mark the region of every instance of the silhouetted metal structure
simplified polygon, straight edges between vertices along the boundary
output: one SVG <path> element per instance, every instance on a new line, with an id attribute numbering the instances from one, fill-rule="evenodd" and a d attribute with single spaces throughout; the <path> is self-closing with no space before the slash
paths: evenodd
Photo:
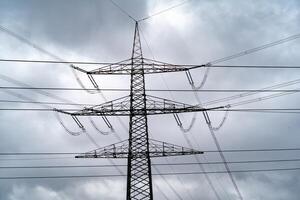
<path id="1" fill-rule="evenodd" d="M 218 107 L 206 109 L 198 105 L 194 106 L 161 98 L 148 95 L 145 92 L 145 74 L 186 71 L 194 67 L 182 67 L 178 65 L 174 65 L 144 58 L 143 56 L 140 38 L 138 22 L 136 22 L 135 27 L 134 39 L 131 59 L 126 60 L 121 62 L 108 65 L 92 71 L 87 71 L 79 67 L 72 65 L 73 68 L 87 74 L 93 85 L 98 88 L 97 84 L 92 75 L 100 75 L 104 74 L 117 75 L 131 75 L 130 91 L 130 95 L 99 105 L 85 108 L 78 112 L 68 112 L 61 110 L 56 110 L 66 114 L 70 114 L 79 126 L 83 127 L 77 117 L 78 116 L 129 116 L 129 139 L 124 141 L 101 148 L 76 156 L 76 158 L 128 158 L 127 183 L 127 200 L 153 200 L 151 164 L 151 157 L 175 156 L 197 154 L 202 154 L 203 152 L 151 139 L 149 139 L 147 117 L 148 115 L 167 114 L 175 114 L 176 119 L 176 113 L 206 111 L 212 109 L 224 108 Z"/>

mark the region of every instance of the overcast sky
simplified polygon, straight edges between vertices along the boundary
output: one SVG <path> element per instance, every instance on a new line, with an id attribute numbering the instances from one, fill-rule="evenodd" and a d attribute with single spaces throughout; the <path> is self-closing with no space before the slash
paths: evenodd
<path id="1" fill-rule="evenodd" d="M 144 57 L 176 64 L 202 64 L 296 34 L 300 33 L 300 2 L 296 0 L 243 0 L 190 0 L 184 4 L 140 23 Z M 110 62 L 117 62 L 131 57 L 134 28 L 134 22 L 108 0 L 0 0 L 0 25 L 23 37 L 59 58 L 66 60 Z M 79 136 L 71 136 L 61 126 L 53 112 L 42 112 L 0 111 L 0 152 L 84 152 L 117 142 L 128 137 L 128 117 L 109 118 L 117 133 L 102 135 L 92 127 L 89 118 L 80 118 L 94 142 L 84 133 Z M 226 122 L 216 134 L 223 149 L 250 149 L 300 147 L 299 122 L 300 118 L 295 114 L 237 113 L 229 112 Z M 126 177 L 118 178 L 0 180 L 0 200 L 92 200 L 101 199 L 114 200 L 125 199 L 126 189 Z M 295 84 L 280 89 L 296 89 L 300 87 L 297 81 L 300 77 L 298 69 L 246 69 L 212 68 L 203 89 L 259 89 L 290 81 Z M 279 171 L 281 172 L 237 173 L 233 176 L 245 200 L 299 200 L 300 175 L 298 171 Z M 0 86 L 21 86 L 25 84 L 38 87 L 80 87 L 68 65 L 60 64 L 41 64 L 0 62 Z M 217 149 L 200 112 L 196 117 L 196 121 L 190 132 L 184 133 L 178 128 L 172 115 L 149 117 L 149 132 L 152 138 L 188 147 L 206 150 Z M 178 192 L 182 199 L 217 199 L 212 189 L 203 175 L 181 175 L 177 176 L 154 177 L 154 199 L 165 199 L 164 194 L 171 199 L 179 199 L 169 185 Z M 300 40 L 295 40 L 277 46 L 219 64 L 230 65 L 300 65 Z M 0 166 L 71 165 L 110 164 L 107 159 L 79 160 L 68 156 L 44 156 L 0 156 Z M 9 59 L 21 59 L 54 60 L 56 59 L 11 36 L 1 29 L 0 34 L 0 58 Z M 116 168 L 86 168 L 84 169 L 0 169 L 0 177 L 11 176 L 34 176 L 118 174 Z M 183 2 L 176 0 L 114 0 L 117 4 L 135 18 L 140 19 Z M 150 75 L 146 77 L 146 87 L 154 89 L 191 89 L 184 72 L 160 75 Z M 283 96 L 236 107 L 234 108 L 299 108 L 299 94 L 290 94 Z M 292 159 L 298 158 L 299 151 L 268 153 L 264 152 L 225 154 L 228 161 L 241 160 Z M 0 90 L 0 100 L 11 100 L 59 102 L 63 101 L 34 91 Z M 76 103 L 99 104 L 104 102 L 103 96 L 82 91 L 49 91 L 54 95 Z M 239 199 L 227 174 L 210 174 L 209 176 L 221 199 Z M 111 76 L 97 76 L 96 80 L 101 88 L 129 88 L 129 77 Z M 299 162 L 284 163 L 230 164 L 232 170 L 300 167 Z M 165 92 L 153 92 L 148 94 L 192 104 L 198 103 L 193 93 Z M 204 93 L 199 93 L 200 100 L 204 103 L 236 94 L 236 93 Z M 177 172 L 202 171 L 198 166 L 175 167 L 157 167 L 160 172 Z M 222 106 L 269 95 L 273 93 L 258 94 L 213 104 L 209 106 Z M 180 162 L 196 162 L 195 156 L 162 159 L 152 159 L 153 163 Z M 0 102 L 0 108 L 46 108 L 40 105 Z M 202 81 L 205 69 L 190 71 L 197 86 Z M 225 114 L 221 112 L 211 112 L 212 125 L 217 127 Z M 70 130 L 80 131 L 69 116 L 59 115 Z M 209 153 L 197 157 L 202 161 L 220 161 L 220 156 Z M 107 92 L 103 93 L 106 99 L 111 100 L 128 94 L 128 92 Z M 189 126 L 194 114 L 181 114 L 181 118 L 185 127 Z M 207 171 L 225 170 L 223 165 L 204 165 Z M 102 131 L 109 131 L 101 118 L 93 118 Z M 93 87 L 85 75 L 79 74 L 86 87 Z M 58 105 L 57 108 L 79 108 Z M 116 163 L 124 164 L 126 161 L 117 160 Z M 81 66 L 90 69 L 98 66 Z M 127 168 L 120 168 L 125 173 Z"/>

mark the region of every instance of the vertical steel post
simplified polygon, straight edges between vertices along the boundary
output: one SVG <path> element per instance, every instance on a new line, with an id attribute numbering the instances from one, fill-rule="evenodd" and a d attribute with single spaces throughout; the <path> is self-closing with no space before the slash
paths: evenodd
<path id="1" fill-rule="evenodd" d="M 127 178 L 127 200 L 153 200 L 152 180 L 151 167 L 151 162 L 149 154 L 149 141 L 148 134 L 147 115 L 146 106 L 145 83 L 143 62 L 143 57 L 140 38 L 139 31 L 138 23 L 136 21 L 135 28 L 134 39 L 131 62 L 132 62 L 131 71 L 130 98 L 130 109 L 129 132 L 129 140 Z"/>

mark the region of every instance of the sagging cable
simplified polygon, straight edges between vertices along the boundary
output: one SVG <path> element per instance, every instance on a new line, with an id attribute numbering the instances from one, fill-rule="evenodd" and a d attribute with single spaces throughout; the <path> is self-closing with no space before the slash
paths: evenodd
<path id="1" fill-rule="evenodd" d="M 178 126 L 182 132 L 186 133 L 190 131 L 194 125 L 194 124 L 196 120 L 197 113 L 195 113 L 191 121 L 191 122 L 187 128 L 184 128 L 180 118 L 179 117 L 177 113 L 173 114 L 173 115 Z"/>
<path id="2" fill-rule="evenodd" d="M 97 83 L 91 74 L 90 74 L 86 71 L 76 66 L 72 65 L 71 66 L 72 70 L 74 75 L 75 76 L 77 81 L 82 88 L 87 92 L 91 94 L 100 94 L 103 99 L 106 100 L 106 99 L 102 92 L 101 92 Z M 90 118 L 89 119 L 90 122 L 94 129 L 98 132 L 103 135 L 108 135 L 115 132 L 111 124 L 107 118 L 108 117 L 102 116 L 103 119 L 106 124 L 110 129 L 110 131 L 103 131 L 98 128 L 95 122 Z M 78 75 L 75 70 L 82 71 L 80 72 L 86 73 L 89 79 L 93 85 L 96 90 L 97 88 L 97 91 L 94 91 L 88 90 L 80 79 Z M 117 135 L 118 139 L 120 139 L 119 135 L 118 137 Z"/>
<path id="3" fill-rule="evenodd" d="M 194 124 L 196 120 L 197 113 L 195 113 L 191 121 L 191 122 L 187 128 L 182 127 L 184 126 L 180 127 L 180 128 L 182 132 L 186 133 L 190 131 L 194 125 Z"/>
<path id="4" fill-rule="evenodd" d="M 191 85 L 192 89 L 197 90 L 201 89 L 205 84 L 207 80 L 210 69 L 211 64 L 209 63 L 208 63 L 204 66 L 206 67 L 204 75 L 202 80 L 199 86 L 195 86 L 195 84 L 191 74 L 189 70 L 186 71 L 186 75 L 189 83 Z"/>
<path id="5" fill-rule="evenodd" d="M 221 129 L 225 123 L 228 117 L 229 111 L 228 113 L 228 108 L 225 112 L 225 113 L 221 121 L 218 126 L 214 127 L 212 125 L 212 130 L 217 131 Z"/>
<path id="6" fill-rule="evenodd" d="M 104 121 L 108 127 L 109 129 L 110 127 L 110 131 L 104 131 L 100 130 L 100 129 L 96 124 L 92 118 L 89 118 L 89 120 L 94 129 L 98 132 L 103 135 L 108 135 L 115 132 L 114 129 L 111 124 L 106 117 L 104 118 L 103 119 Z M 105 121 L 104 119 L 106 118 L 107 121 Z"/>
<path id="7" fill-rule="evenodd" d="M 82 131 L 76 131 L 78 132 L 72 131 L 69 129 L 67 127 L 64 123 L 59 114 L 60 113 L 56 111 L 55 114 L 56 118 L 59 122 L 61 126 L 65 129 L 66 132 L 73 136 L 78 136 L 87 131 L 85 129 L 84 127 L 81 122 L 80 122 L 76 116 L 72 116 L 73 120 L 74 120 L 81 130 Z"/>

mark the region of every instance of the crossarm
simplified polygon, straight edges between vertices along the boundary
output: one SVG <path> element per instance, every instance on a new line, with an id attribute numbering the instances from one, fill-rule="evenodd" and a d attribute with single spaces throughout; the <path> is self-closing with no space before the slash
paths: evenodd
<path id="1" fill-rule="evenodd" d="M 206 65 L 187 65 L 173 64 L 167 63 L 145 58 L 143 58 L 143 68 L 139 69 L 144 71 L 144 74 L 164 73 L 171 72 L 178 72 L 187 71 L 191 69 L 203 67 L 208 66 Z M 128 59 L 123 61 L 106 65 L 93 70 L 89 71 L 77 66 L 73 65 L 71 65 L 71 67 L 79 71 L 87 74 L 88 75 L 130 75 L 132 71 L 131 70 L 132 62 L 131 64 L 131 59 Z"/>
<path id="2" fill-rule="evenodd" d="M 143 151 L 133 151 L 129 150 L 129 144 L 128 140 L 126 140 L 100 148 L 75 156 L 75 158 L 127 158 L 130 152 L 131 157 L 132 156 L 139 157 L 143 157 L 144 155 L 149 153 L 150 157 L 158 157 L 175 156 L 188 155 L 199 154 L 203 154 L 203 151 L 196 150 L 161 141 L 150 139 L 149 140 L 149 152 Z"/>
<path id="3" fill-rule="evenodd" d="M 124 97 L 98 105 L 90 107 L 87 107 L 79 111 L 75 112 L 70 112 L 58 109 L 54 110 L 65 114 L 69 114 L 73 116 L 119 116 L 140 115 L 144 115 L 145 113 L 143 109 L 132 109 L 130 106 L 130 96 L 124 96 Z M 146 97 L 146 114 L 148 115 L 171 114 L 175 113 L 198 112 L 221 109 L 226 107 L 223 106 L 207 108 L 204 108 L 198 105 L 191 105 L 162 98 L 157 97 L 148 95 Z"/>

